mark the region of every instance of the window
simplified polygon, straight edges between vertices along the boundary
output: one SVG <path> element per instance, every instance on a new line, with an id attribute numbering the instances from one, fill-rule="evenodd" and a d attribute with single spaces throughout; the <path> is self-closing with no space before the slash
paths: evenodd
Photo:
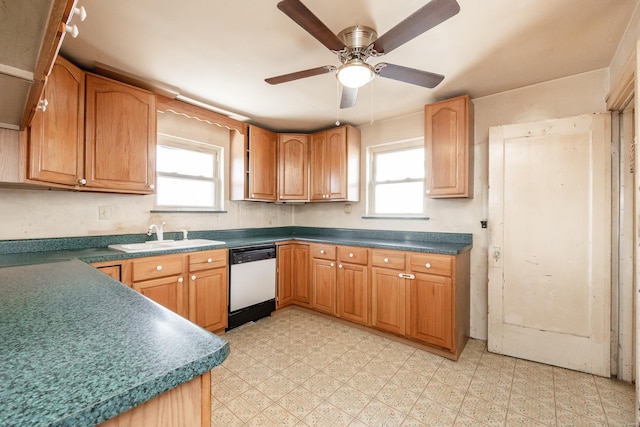
<path id="1" fill-rule="evenodd" d="M 174 210 L 222 210 L 222 183 L 221 177 L 222 147 L 159 133 L 157 145 L 156 168 L 156 208 Z"/>
<path id="2" fill-rule="evenodd" d="M 424 217 L 424 147 L 422 138 L 413 140 L 370 147 L 368 151 L 369 164 L 368 177 L 368 215 L 374 216 L 403 217 Z"/>

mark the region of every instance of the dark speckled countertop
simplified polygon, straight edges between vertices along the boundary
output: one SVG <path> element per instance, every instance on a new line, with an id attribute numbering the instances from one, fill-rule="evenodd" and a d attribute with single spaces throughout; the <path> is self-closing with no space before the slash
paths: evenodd
<path id="1" fill-rule="evenodd" d="M 0 267 L 52 262 L 74 259 L 79 259 L 86 262 L 98 262 L 174 253 L 220 248 L 231 248 L 271 243 L 290 240 L 412 251 L 454 255 L 472 249 L 472 234 L 464 233 L 444 233 L 401 231 L 299 227 L 292 227 L 207 231 L 189 231 L 189 239 L 207 239 L 225 241 L 225 245 L 215 245 L 193 249 L 175 249 L 159 252 L 125 253 L 107 248 L 111 244 L 138 243 L 153 239 L 144 234 L 130 235 L 119 235 L 0 241 Z M 165 232 L 165 239 L 181 240 L 181 233 Z"/>
<path id="2" fill-rule="evenodd" d="M 44 264 L 0 268 L 0 426 L 82 426 L 100 423 L 146 401 L 219 365 L 229 354 L 229 346 L 226 341 L 200 328 L 78 260 L 56 262 L 50 259 Z"/>

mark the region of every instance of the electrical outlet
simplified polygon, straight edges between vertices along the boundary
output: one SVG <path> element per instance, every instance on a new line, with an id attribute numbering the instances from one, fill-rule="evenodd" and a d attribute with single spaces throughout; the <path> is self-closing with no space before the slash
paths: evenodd
<path id="1" fill-rule="evenodd" d="M 109 218 L 109 208 L 106 206 L 99 206 L 99 220 L 108 220 Z"/>

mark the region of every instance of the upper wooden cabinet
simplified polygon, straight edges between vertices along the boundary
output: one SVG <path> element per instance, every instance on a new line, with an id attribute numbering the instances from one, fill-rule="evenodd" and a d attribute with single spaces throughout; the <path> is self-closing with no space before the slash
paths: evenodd
<path id="1" fill-rule="evenodd" d="M 84 72 L 63 58 L 58 56 L 49 77 L 42 97 L 47 103 L 46 109 L 37 109 L 28 128 L 27 179 L 62 184 L 79 185 L 84 175 Z"/>
<path id="2" fill-rule="evenodd" d="M 425 189 L 427 197 L 434 198 L 473 198 L 473 146 L 472 137 L 473 109 L 468 94 L 425 106 L 425 118 L 424 133 L 426 167 L 425 174 Z"/>
<path id="3" fill-rule="evenodd" d="M 85 133 L 86 151 L 85 155 L 86 173 L 86 185 L 95 189 L 104 189 L 110 191 L 148 193 L 154 193 L 155 181 L 156 118 L 155 97 L 153 93 L 102 77 L 88 74 L 86 78 L 86 98 Z"/>
<path id="4" fill-rule="evenodd" d="M 309 200 L 309 164 L 308 160 L 309 152 L 309 136 L 305 134 L 278 134 L 278 200 L 285 201 L 305 201 Z"/>
<path id="5" fill-rule="evenodd" d="M 310 162 L 310 201 L 359 201 L 360 193 L 360 130 L 350 126 L 342 126 L 319 132 L 311 135 Z"/>
<path id="6" fill-rule="evenodd" d="M 230 155 L 231 159 L 230 174 L 231 187 L 230 192 L 230 200 L 239 200 L 276 201 L 277 197 L 277 134 L 250 124 L 247 132 L 247 136 L 241 135 L 232 138 Z"/>

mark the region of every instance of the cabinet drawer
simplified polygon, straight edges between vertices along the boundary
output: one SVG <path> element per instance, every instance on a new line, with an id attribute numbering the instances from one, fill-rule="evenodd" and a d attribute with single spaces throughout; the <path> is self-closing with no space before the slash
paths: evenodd
<path id="1" fill-rule="evenodd" d="M 452 265 L 453 257 L 449 255 L 431 254 L 410 254 L 410 267 L 412 272 L 420 272 L 445 276 L 451 276 L 452 272 Z"/>
<path id="2" fill-rule="evenodd" d="M 137 259 L 132 261 L 132 278 L 133 282 L 143 281 L 151 279 L 176 275 L 181 275 L 183 271 L 183 255 L 169 255 L 167 256 L 161 256 Z"/>
<path id="3" fill-rule="evenodd" d="M 227 255 L 228 251 L 225 249 L 217 249 L 215 250 L 202 251 L 189 254 L 189 271 L 199 271 L 222 267 L 226 267 L 227 263 Z"/>
<path id="4" fill-rule="evenodd" d="M 368 248 L 358 247 L 338 246 L 338 258 L 340 262 L 365 265 L 368 263 Z"/>
<path id="5" fill-rule="evenodd" d="M 312 246 L 312 257 L 321 259 L 334 260 L 336 259 L 336 247 L 329 245 L 320 245 L 316 244 Z"/>
<path id="6" fill-rule="evenodd" d="M 372 264 L 373 266 L 404 270 L 406 265 L 405 256 L 405 252 L 393 251 L 377 250 L 373 250 L 372 255 Z"/>

